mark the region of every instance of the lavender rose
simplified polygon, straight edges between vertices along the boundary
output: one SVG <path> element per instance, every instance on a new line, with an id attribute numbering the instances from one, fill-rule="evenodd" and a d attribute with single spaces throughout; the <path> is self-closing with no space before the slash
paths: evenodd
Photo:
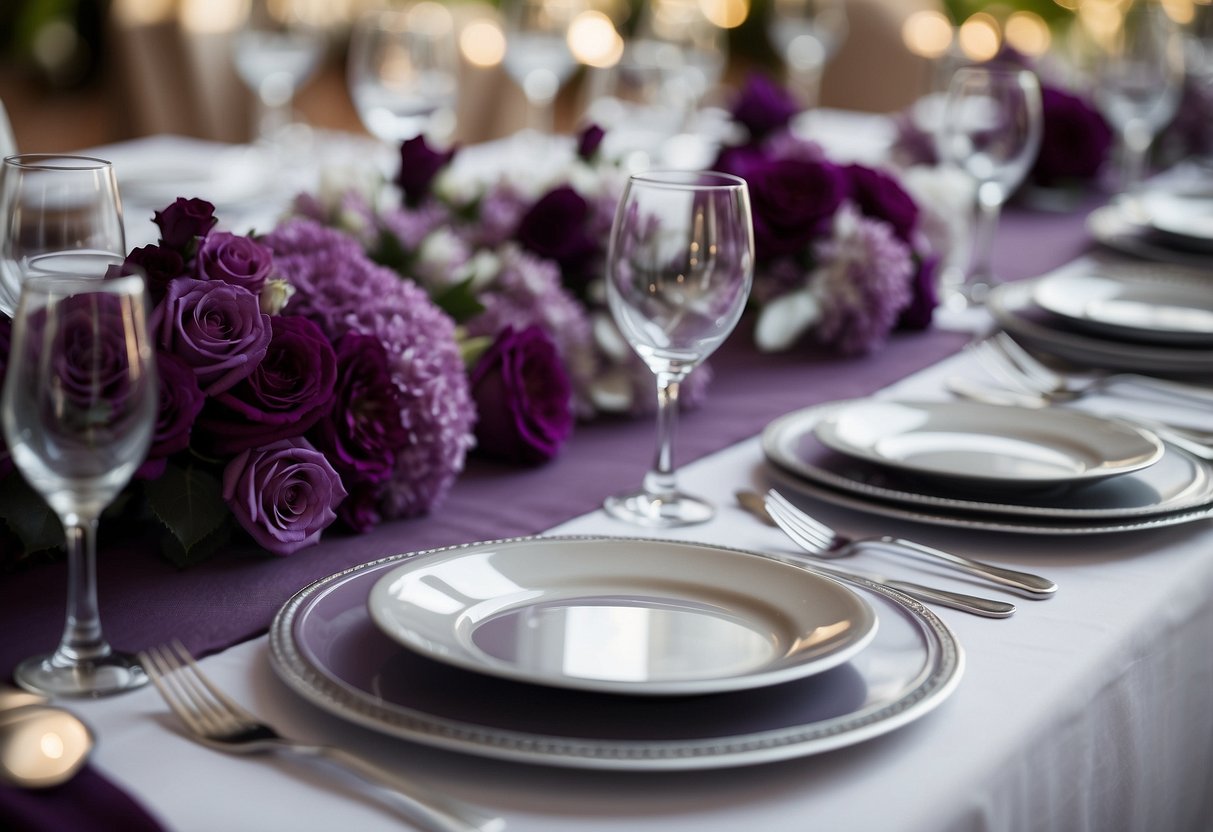
<path id="1" fill-rule="evenodd" d="M 1112 132 L 1102 115 L 1082 98 L 1056 88 L 1045 86 L 1042 91 L 1043 128 L 1039 153 L 1031 172 L 1031 179 L 1041 185 L 1051 185 L 1070 180 L 1091 180 L 1096 176 L 1107 157 L 1112 143 Z"/>
<path id="2" fill-rule="evenodd" d="M 756 73 L 749 75 L 732 108 L 732 117 L 747 128 L 752 139 L 756 141 L 788 125 L 791 120 L 800 110 L 799 104 L 785 89 L 762 74 Z"/>
<path id="3" fill-rule="evenodd" d="M 242 287 L 221 282 L 181 278 L 170 282 L 165 298 L 154 310 L 148 323 L 160 347 L 180 357 L 192 368 L 204 393 L 214 395 L 224 392 L 254 371 L 265 355 L 271 336 L 270 318 L 260 311 L 258 297 Z"/>
<path id="4" fill-rule="evenodd" d="M 918 220 L 918 207 L 914 201 L 894 178 L 885 172 L 857 164 L 851 164 L 844 167 L 850 187 L 850 197 L 864 215 L 887 222 L 902 242 L 909 242 Z"/>
<path id="5" fill-rule="evenodd" d="M 567 283 L 578 284 L 584 276 L 589 262 L 598 251 L 598 245 L 586 234 L 586 224 L 591 214 L 589 203 L 570 186 L 559 186 L 541 197 L 522 218 L 515 237 L 527 249 L 540 256 L 557 262 Z"/>
<path id="6" fill-rule="evenodd" d="M 578 136 L 577 147 L 577 156 L 587 162 L 592 161 L 598 150 L 605 136 L 605 131 L 599 125 L 591 123 L 584 128 Z"/>
<path id="7" fill-rule="evenodd" d="M 830 163 L 782 158 L 757 167 L 747 180 L 752 198 L 756 256 L 761 263 L 780 256 L 798 254 L 810 241 L 828 230 L 833 216 L 847 193 L 847 180 L 841 169 Z"/>
<path id="8" fill-rule="evenodd" d="M 203 280 L 219 280 L 243 287 L 256 295 L 262 291 L 272 266 L 272 251 L 248 237 L 239 236 L 226 232 L 215 232 L 205 238 L 198 249 L 196 264 L 196 276 Z"/>
<path id="9" fill-rule="evenodd" d="M 479 451 L 510 463 L 536 464 L 548 461 L 556 455 L 572 432 L 571 386 L 554 344 L 544 331 L 536 325 L 519 331 L 508 326 L 476 365 L 470 376 L 473 397 L 479 410 L 476 431 Z"/>
<path id="10" fill-rule="evenodd" d="M 428 195 L 434 178 L 451 161 L 455 154 L 455 147 L 443 153 L 430 148 L 423 135 L 403 142 L 400 153 L 401 166 L 395 182 L 403 191 L 406 204 L 417 205 Z"/>
<path id="11" fill-rule="evenodd" d="M 258 544 L 276 555 L 288 555 L 317 542 L 321 534 L 336 518 L 336 509 L 347 495 L 340 478 L 322 454 L 300 436 L 277 441 L 261 448 L 242 452 L 225 467 L 223 478 L 223 497 L 236 519 Z"/>
<path id="12" fill-rule="evenodd" d="M 214 212 L 215 208 L 213 204 L 204 200 L 195 198 L 189 199 L 179 197 L 174 203 L 163 210 L 154 213 L 153 221 L 160 228 L 162 245 L 187 253 L 196 239 L 207 235 L 217 222 Z"/>
<path id="13" fill-rule="evenodd" d="M 136 477 L 143 479 L 156 479 L 164 472 L 168 457 L 187 448 L 190 441 L 192 428 L 205 402 L 205 397 L 191 368 L 180 359 L 170 353 L 156 352 L 159 383 L 159 406 L 151 444 L 146 460 L 136 473 Z"/>
<path id="14" fill-rule="evenodd" d="M 263 359 L 249 376 L 214 397 L 199 420 L 199 428 L 204 434 L 202 441 L 207 450 L 220 455 L 227 455 L 284 438 L 303 435 L 331 409 L 337 376 L 337 360 L 332 346 L 316 324 L 302 317 L 276 316 L 271 319 L 272 337 Z"/>

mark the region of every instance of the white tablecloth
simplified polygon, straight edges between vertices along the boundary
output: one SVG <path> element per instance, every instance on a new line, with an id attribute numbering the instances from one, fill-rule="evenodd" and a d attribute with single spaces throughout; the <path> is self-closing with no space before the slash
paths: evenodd
<path id="1" fill-rule="evenodd" d="M 1016 600 L 1020 611 L 1008 620 L 991 620 L 940 609 L 966 651 L 966 673 L 955 693 L 934 712 L 886 736 L 817 757 L 734 769 L 680 773 L 611 773 L 561 769 L 481 759 L 414 745 L 349 725 L 305 703 L 277 680 L 269 665 L 266 639 L 258 639 L 204 660 L 202 667 L 236 698 L 290 736 L 348 747 L 428 786 L 481 805 L 505 818 L 512 832 L 815 830 L 934 832 L 980 830 L 1194 832 L 1213 829 L 1213 649 L 1213 524 L 1208 521 L 1145 533 L 1066 538 L 968 532 L 895 522 L 813 504 L 818 515 L 852 533 L 895 533 L 1054 578 L 1061 590 L 1047 601 Z M 380 800 L 343 776 L 287 758 L 237 758 L 210 751 L 185 739 L 152 688 L 111 699 L 71 704 L 99 733 L 98 768 L 132 791 L 173 830 L 387 830 L 403 823 Z M 770 551 L 790 549 L 782 534 L 739 511 L 731 499 L 735 488 L 770 484 L 756 437 L 688 466 L 681 472 L 687 486 L 715 500 L 722 510 L 714 521 L 670 536 Z M 886 393 L 937 397 L 949 372 L 976 372 L 963 354 L 908 379 Z M 874 552 L 848 563 L 972 592 L 998 594 L 944 573 L 925 575 Z M 556 528 L 552 532 L 623 535 L 636 532 L 597 511 Z"/>

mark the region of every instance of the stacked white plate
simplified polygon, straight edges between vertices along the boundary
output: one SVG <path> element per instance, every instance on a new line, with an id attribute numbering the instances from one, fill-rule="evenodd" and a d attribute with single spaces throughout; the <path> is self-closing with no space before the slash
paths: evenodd
<path id="1" fill-rule="evenodd" d="M 564 766 L 633 769 L 685 769 L 741 765 L 815 754 L 875 737 L 923 716 L 945 699 L 959 682 L 964 657 L 952 634 L 930 610 L 892 590 L 863 580 L 848 582 L 754 552 L 686 542 L 606 537 L 543 537 L 492 541 L 396 556 L 346 570 L 303 589 L 282 608 L 271 629 L 271 655 L 276 672 L 301 696 L 341 718 L 405 739 L 487 756 Z"/>
<path id="2" fill-rule="evenodd" d="M 1088 228 L 1097 240 L 1110 248 L 1152 260 L 1206 268 L 1213 264 L 1213 185 L 1198 173 L 1194 178 L 1186 176 L 1170 181 L 1157 182 L 1133 197 L 1122 197 L 1092 212 L 1088 219 Z"/>
<path id="3" fill-rule="evenodd" d="M 788 414 L 769 424 L 762 437 L 765 457 L 786 475 L 787 484 L 824 501 L 869 513 L 955 527 L 1039 534 L 1093 534 L 1168 526 L 1213 516 L 1213 464 L 1160 440 L 1153 433 L 1127 423 L 1073 410 L 1014 408 L 966 402 L 922 402 L 863 399 L 824 404 Z"/>

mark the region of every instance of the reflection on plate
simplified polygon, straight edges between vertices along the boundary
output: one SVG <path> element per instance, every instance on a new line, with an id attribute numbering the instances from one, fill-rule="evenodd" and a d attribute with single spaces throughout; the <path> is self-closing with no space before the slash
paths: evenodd
<path id="1" fill-rule="evenodd" d="M 389 637 L 430 658 L 470 670 L 524 682 L 618 694 L 677 695 L 712 693 L 776 684 L 818 673 L 840 664 L 863 648 L 875 634 L 876 620 L 869 606 L 839 582 L 763 556 L 691 543 L 614 538 L 578 540 L 539 538 L 472 545 L 404 563 L 382 577 L 372 590 L 367 604 L 371 618 Z"/>
<path id="2" fill-rule="evenodd" d="M 945 489 L 936 482 L 910 476 L 830 451 L 814 437 L 814 425 L 836 405 L 826 404 L 790 413 L 771 422 L 763 431 L 762 444 L 767 459 L 780 469 L 834 493 L 867 502 L 875 509 L 886 503 L 941 513 L 1003 519 L 1005 527 L 1029 526 L 1022 531 L 1037 532 L 1044 523 L 1059 525 L 1058 532 L 1106 531 L 1119 524 L 1210 507 L 1213 502 L 1213 465 L 1169 444 L 1160 459 L 1152 466 L 1078 489 L 1061 489 L 1055 492 L 1015 492 L 973 494 L 970 489 Z"/>
<path id="3" fill-rule="evenodd" d="M 1213 345 L 1213 280 L 1206 274 L 1133 267 L 1100 267 L 1090 272 L 1067 271 L 1048 275 L 1035 284 L 1033 299 L 1042 309 L 1064 318 L 1075 325 L 1101 335 L 1151 343 L 1170 343 L 1182 345 Z"/>
<path id="4" fill-rule="evenodd" d="M 952 693 L 962 676 L 963 654 L 953 635 L 931 610 L 895 591 L 862 580 L 852 584 L 879 617 L 880 627 L 871 643 L 847 663 L 810 677 L 756 689 L 693 697 L 628 697 L 531 685 L 467 672 L 401 648 L 371 622 L 366 602 L 373 585 L 401 564 L 460 550 L 456 548 L 398 556 L 352 568 L 305 587 L 283 606 L 270 628 L 272 666 L 286 684 L 310 702 L 339 717 L 392 736 L 476 755 L 569 767 L 600 769 L 667 770 L 719 768 L 801 757 L 859 743 L 894 730 L 929 713 Z M 591 538 L 544 538 L 575 543 Z"/>
<path id="5" fill-rule="evenodd" d="M 1010 490 L 1084 484 L 1146 468 L 1162 457 L 1163 445 L 1153 434 L 1121 422 L 1098 418 L 1087 413 L 1057 409 L 1030 409 L 965 402 L 915 402 L 873 399 L 836 403 L 812 423 L 813 434 L 825 447 L 872 463 L 923 476 Z"/>
<path id="6" fill-rule="evenodd" d="M 1172 376 L 1193 376 L 1206 381 L 1213 376 L 1213 347 L 1133 343 L 1100 337 L 1059 326 L 1057 318 L 1034 303 L 1034 294 L 1039 281 L 1045 277 L 1000 285 L 989 293 L 986 306 L 998 324 L 1024 346 L 1088 367 L 1126 370 Z M 1065 269 L 1091 268 L 1078 262 Z"/>

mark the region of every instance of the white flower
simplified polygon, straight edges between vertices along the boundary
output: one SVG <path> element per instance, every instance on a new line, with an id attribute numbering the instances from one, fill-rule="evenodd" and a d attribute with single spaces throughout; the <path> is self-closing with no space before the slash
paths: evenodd
<path id="1" fill-rule="evenodd" d="M 443 286 L 452 284 L 458 281 L 458 273 L 468 258 L 468 251 L 465 243 L 451 228 L 443 227 L 435 230 L 424 238 L 418 250 L 417 273 L 428 286 Z"/>
<path id="2" fill-rule="evenodd" d="M 822 313 L 821 303 L 807 287 L 783 295 L 771 301 L 762 308 L 755 326 L 755 341 L 760 351 L 773 352 L 788 349 L 803 335 L 820 320 Z"/>

